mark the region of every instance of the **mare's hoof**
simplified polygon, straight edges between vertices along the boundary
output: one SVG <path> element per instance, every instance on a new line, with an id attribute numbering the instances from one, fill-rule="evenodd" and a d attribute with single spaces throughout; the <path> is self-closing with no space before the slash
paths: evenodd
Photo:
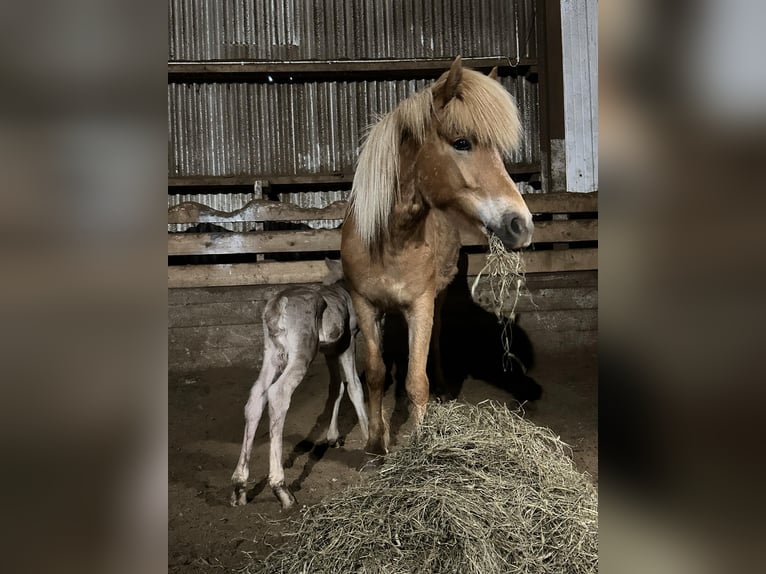
<path id="1" fill-rule="evenodd" d="M 369 441 L 364 449 L 366 454 L 376 456 L 384 456 L 388 454 L 388 450 L 382 441 Z"/>
<path id="2" fill-rule="evenodd" d="M 272 490 L 282 506 L 283 510 L 289 510 L 297 505 L 297 500 L 287 487 L 282 483 L 272 486 Z"/>
<path id="3" fill-rule="evenodd" d="M 368 453 L 366 453 L 367 459 L 358 470 L 362 473 L 370 473 L 377 472 L 383 464 L 385 457 L 381 455 L 371 455 Z"/>
<path id="4" fill-rule="evenodd" d="M 239 506 L 243 506 L 247 504 L 246 495 L 246 485 L 235 485 L 230 498 L 230 505 L 234 507 Z"/>

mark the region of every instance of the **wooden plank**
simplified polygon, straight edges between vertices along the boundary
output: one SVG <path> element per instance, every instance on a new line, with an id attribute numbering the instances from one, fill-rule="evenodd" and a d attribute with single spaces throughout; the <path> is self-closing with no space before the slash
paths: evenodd
<path id="1" fill-rule="evenodd" d="M 567 242 L 588 241 L 598 241 L 598 220 L 562 220 L 560 221 L 543 221 L 535 223 L 535 228 L 533 236 L 533 243 Z M 476 229 L 460 228 L 462 246 L 472 246 L 487 245 L 487 239 L 481 231 Z"/>
<path id="2" fill-rule="evenodd" d="M 353 173 L 318 173 L 302 175 L 277 175 L 263 174 L 228 176 L 168 176 L 168 187 L 204 187 L 247 186 L 252 187 L 256 181 L 262 181 L 264 186 L 301 186 L 337 184 L 350 186 L 353 180 Z M 536 163 L 518 163 L 507 166 L 507 171 L 512 175 L 532 174 L 540 172 L 540 165 Z"/>
<path id="3" fill-rule="evenodd" d="M 301 262 L 270 262 L 231 264 L 175 266 L 168 266 L 168 288 L 211 287 L 247 285 L 285 284 L 294 283 L 312 283 L 321 282 L 326 275 L 327 269 L 324 261 L 305 261 Z"/>
<path id="4" fill-rule="evenodd" d="M 189 223 L 218 223 L 288 221 L 344 219 L 347 206 L 347 201 L 337 201 L 323 208 L 305 208 L 289 203 L 257 199 L 249 202 L 240 209 L 230 212 L 219 211 L 205 205 L 195 202 L 184 202 L 168 209 L 168 224 Z"/>
<path id="5" fill-rule="evenodd" d="M 168 235 L 168 256 L 205 254 L 210 255 L 253 253 L 332 251 L 340 250 L 341 230 L 316 230 L 274 231 L 242 233 L 177 233 Z"/>
<path id="6" fill-rule="evenodd" d="M 235 304 L 264 302 L 285 287 L 282 285 L 245 285 L 241 286 L 222 288 L 168 289 L 168 305 L 169 309 L 173 307 L 183 308 L 212 303 L 231 303 Z"/>
<path id="7" fill-rule="evenodd" d="M 577 271 L 542 273 L 538 273 L 527 277 L 527 287 L 532 290 L 543 289 L 557 289 L 568 288 L 591 287 L 598 287 L 598 270 L 587 270 L 585 271 Z"/>
<path id="8" fill-rule="evenodd" d="M 326 276 L 326 267 L 324 261 L 306 261 L 302 262 L 272 262 L 206 265 L 172 266 L 168 267 L 168 288 L 208 287 L 271 284 L 308 283 L 320 282 Z M 597 249 L 575 249 L 556 251 L 533 251 L 524 254 L 527 273 L 562 271 L 572 271 L 597 269 Z M 484 266 L 486 259 L 484 254 L 468 255 L 468 275 L 476 275 Z"/>
<path id="9" fill-rule="evenodd" d="M 305 60 L 286 62 L 241 60 L 237 61 L 193 62 L 168 62 L 169 81 L 173 81 L 176 76 L 205 76 L 218 74 L 231 75 L 269 75 L 273 76 L 311 74 L 325 75 L 341 73 L 349 75 L 368 75 L 372 72 L 397 72 L 401 73 L 422 72 L 435 72 L 440 74 L 448 70 L 452 62 L 450 58 L 439 59 L 380 59 L 315 61 Z M 488 57 L 467 57 L 462 60 L 465 67 L 488 70 L 496 66 L 503 70 L 517 66 L 528 68 L 537 66 L 537 59 L 521 58 L 517 62 L 503 56 L 490 56 Z"/>
<path id="10" fill-rule="evenodd" d="M 588 193 L 578 193 L 560 192 L 555 193 L 525 194 L 524 198 L 529 208 L 532 213 L 561 213 L 594 212 L 598 212 L 598 192 Z"/>
<path id="11" fill-rule="evenodd" d="M 537 330 L 549 334 L 559 332 L 572 331 L 579 332 L 598 331 L 598 309 L 570 309 L 568 310 L 530 311 L 519 316 L 519 325 L 530 335 Z"/>
<path id="12" fill-rule="evenodd" d="M 196 202 L 185 202 L 168 209 L 168 223 L 189 223 L 206 222 L 215 223 L 238 222 L 289 221 L 339 219 L 344 218 L 347 205 L 347 201 L 337 201 L 323 208 L 303 208 L 290 203 L 257 199 L 249 202 L 240 209 L 230 212 L 219 211 Z M 525 199 L 530 210 L 534 213 L 560 213 L 597 212 L 598 193 L 550 193 L 548 194 L 526 194 Z"/>
<path id="13" fill-rule="evenodd" d="M 199 255 L 215 255 L 249 253 L 340 251 L 341 233 L 340 229 L 330 230 L 321 230 L 298 230 L 237 233 L 232 232 L 216 233 L 177 233 L 168 235 L 168 256 Z M 593 241 L 598 239 L 597 220 L 571 220 L 569 221 L 550 221 L 540 222 L 535 226 L 534 243 L 557 242 Z M 461 241 L 464 246 L 487 245 L 486 237 L 478 230 L 461 230 Z"/>
<path id="14" fill-rule="evenodd" d="M 516 313 L 529 312 L 540 312 L 556 310 L 594 309 L 598 308 L 598 292 L 596 287 L 584 287 L 580 288 L 540 289 L 530 289 L 521 296 L 515 304 Z M 482 279 L 477 286 L 473 299 L 477 305 L 488 311 L 494 312 L 494 300 L 488 283 Z M 514 306 L 514 302 L 510 299 L 502 304 L 501 311 L 505 314 L 510 313 Z M 473 284 L 473 278 L 469 278 L 469 286 Z"/>
<path id="15" fill-rule="evenodd" d="M 592 270 L 597 269 L 598 249 L 593 248 L 577 249 L 542 251 L 532 251 L 524 254 L 524 260 L 526 264 L 526 272 L 531 273 Z M 484 267 L 486 263 L 486 254 L 469 254 L 467 275 L 477 275 Z"/>
<path id="16" fill-rule="evenodd" d="M 216 326 L 227 325 L 260 325 L 262 315 L 265 305 L 265 301 L 244 301 L 240 302 L 215 302 L 203 304 L 178 306 L 168 306 L 168 328 Z"/>
<path id="17" fill-rule="evenodd" d="M 320 173 L 305 175 L 257 175 L 221 176 L 180 176 L 168 177 L 168 187 L 198 186 L 209 187 L 226 186 L 253 186 L 257 180 L 263 182 L 264 186 L 285 185 L 304 185 L 351 184 L 354 174 L 338 173 Z"/>
<path id="18" fill-rule="evenodd" d="M 189 371 L 217 366 L 243 366 L 250 356 L 257 360 L 262 356 L 263 342 L 263 331 L 259 324 L 244 324 L 238 325 L 179 327 L 168 328 L 168 366 L 171 371 Z"/>

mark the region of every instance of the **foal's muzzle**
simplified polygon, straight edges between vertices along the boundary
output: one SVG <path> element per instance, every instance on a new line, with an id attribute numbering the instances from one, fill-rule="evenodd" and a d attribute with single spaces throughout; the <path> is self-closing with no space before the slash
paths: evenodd
<path id="1" fill-rule="evenodd" d="M 529 215 L 524 215 L 517 213 L 511 212 L 503 215 L 498 226 L 490 226 L 489 229 L 501 239 L 506 249 L 520 249 L 528 246 L 531 242 L 534 229 L 534 225 Z"/>

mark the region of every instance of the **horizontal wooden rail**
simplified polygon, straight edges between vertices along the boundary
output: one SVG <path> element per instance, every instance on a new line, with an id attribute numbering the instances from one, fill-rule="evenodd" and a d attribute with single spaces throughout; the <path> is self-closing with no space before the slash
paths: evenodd
<path id="1" fill-rule="evenodd" d="M 168 176 L 168 187 L 174 188 L 181 187 L 218 187 L 235 186 L 242 187 L 246 186 L 251 187 L 258 181 L 262 181 L 264 186 L 301 186 L 320 185 L 325 186 L 335 184 L 342 186 L 349 186 L 353 180 L 353 173 L 321 173 L 301 175 L 277 175 L 265 174 L 222 176 Z M 539 173 L 541 171 L 539 163 L 518 163 L 507 166 L 507 171 L 512 175 L 519 175 Z"/>
<path id="2" fill-rule="evenodd" d="M 238 233 L 229 232 L 219 233 L 177 233 L 168 235 L 168 256 L 192 255 L 216 255 L 248 253 L 335 251 L 340 250 L 341 233 L 339 229 L 321 230 L 299 230 Z M 598 222 L 593 220 L 540 221 L 535 228 L 534 243 L 557 242 L 594 241 L 598 239 Z M 479 232 L 461 231 L 461 241 L 464 246 L 487 245 L 486 237 Z"/>
<path id="3" fill-rule="evenodd" d="M 230 212 L 223 212 L 195 202 L 185 202 L 168 209 L 168 223 L 215 223 L 289 221 L 343 219 L 348 202 L 337 201 L 324 208 L 305 208 L 289 203 L 257 199 L 249 202 L 243 208 Z M 596 212 L 598 208 L 598 200 L 597 193 L 549 193 L 545 194 L 526 194 L 525 199 L 532 213 L 563 213 Z"/>
<path id="4" fill-rule="evenodd" d="M 353 173 L 319 173 L 306 175 L 247 175 L 225 176 L 168 176 L 168 187 L 189 187 L 198 186 L 202 187 L 235 186 L 252 186 L 259 181 L 265 186 L 294 185 L 307 185 L 350 184 L 353 179 Z"/>
<path id="5" fill-rule="evenodd" d="M 307 60 L 285 61 L 261 61 L 247 60 L 225 61 L 184 61 L 168 62 L 168 78 L 169 82 L 180 81 L 210 80 L 234 78 L 248 76 L 264 82 L 285 81 L 300 81 L 304 79 L 334 81 L 340 76 L 345 80 L 355 81 L 382 75 L 389 77 L 436 77 L 451 67 L 452 59 L 442 58 L 440 59 L 378 59 L 317 61 Z M 505 56 L 463 58 L 464 66 L 487 71 L 497 65 L 501 75 L 512 73 L 515 67 L 521 68 L 524 72 L 537 70 L 537 60 L 528 58 L 512 59 Z"/>
<path id="6" fill-rule="evenodd" d="M 323 261 L 307 261 L 303 262 L 272 262 L 208 265 L 168 266 L 168 288 L 216 287 L 273 284 L 306 283 L 320 282 L 326 275 L 326 267 Z M 551 251 L 532 251 L 524 254 L 527 273 L 597 270 L 597 249 L 589 248 Z M 484 267 L 486 256 L 482 254 L 468 255 L 468 275 L 475 275 Z"/>
<path id="7" fill-rule="evenodd" d="M 168 223 L 214 223 L 287 221 L 343 219 L 346 211 L 347 201 L 337 201 L 323 208 L 302 208 L 291 203 L 263 200 L 254 200 L 247 203 L 243 208 L 230 212 L 219 211 L 199 203 L 193 202 L 184 202 L 168 209 Z"/>

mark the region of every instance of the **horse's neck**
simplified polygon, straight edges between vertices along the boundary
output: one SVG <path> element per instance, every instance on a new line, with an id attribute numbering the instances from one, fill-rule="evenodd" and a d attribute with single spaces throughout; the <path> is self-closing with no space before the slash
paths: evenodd
<path id="1" fill-rule="evenodd" d="M 402 185 L 399 197 L 394 205 L 389 226 L 389 240 L 392 247 L 397 250 L 426 241 L 437 249 L 443 244 L 452 244 L 454 238 L 459 236 L 457 229 L 452 223 L 447 213 L 428 204 L 425 199 L 425 190 L 418 190 L 413 180 Z"/>

